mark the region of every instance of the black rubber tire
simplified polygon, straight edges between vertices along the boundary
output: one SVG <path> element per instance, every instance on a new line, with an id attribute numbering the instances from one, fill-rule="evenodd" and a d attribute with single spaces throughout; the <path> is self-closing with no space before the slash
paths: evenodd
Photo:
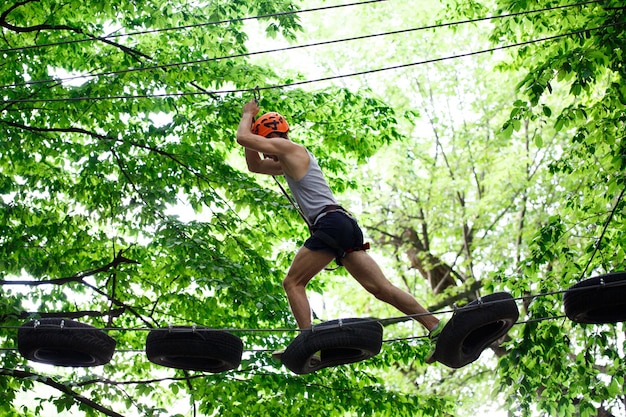
<path id="1" fill-rule="evenodd" d="M 480 300 L 473 301 L 466 306 L 457 311 L 444 328 L 439 336 L 434 357 L 437 361 L 451 368 L 460 368 L 478 359 L 485 348 L 506 334 L 519 318 L 519 312 L 517 306 L 512 296 L 505 292 L 487 295 Z"/>
<path id="2" fill-rule="evenodd" d="M 150 331 L 146 340 L 146 355 L 151 362 L 163 366 L 177 369 L 203 371 L 214 373 L 224 372 L 237 368 L 241 362 L 243 351 L 243 344 L 240 338 L 227 332 L 204 328 L 195 328 L 183 326 L 176 326 L 169 328 L 163 328 Z"/>
<path id="3" fill-rule="evenodd" d="M 86 367 L 103 365 L 111 361 L 116 345 L 116 341 L 101 330 L 91 326 L 68 319 L 56 318 L 44 318 L 37 320 L 33 320 L 21 326 L 18 330 L 18 350 L 27 360 L 59 366 L 74 367 Z"/>
<path id="4" fill-rule="evenodd" d="M 569 319 L 577 323 L 594 324 L 616 323 L 626 321 L 626 272 L 615 272 L 586 279 L 570 287 L 563 295 L 563 302 L 566 315 Z"/>
<path id="5" fill-rule="evenodd" d="M 373 319 L 354 318 L 328 321 L 315 326 L 311 330 L 303 331 L 290 343 L 281 357 L 282 363 L 295 374 L 306 374 L 328 367 L 358 362 L 371 358 L 380 352 L 382 346 L 383 326 Z M 320 351 L 321 361 L 313 363 L 309 359 Z"/>

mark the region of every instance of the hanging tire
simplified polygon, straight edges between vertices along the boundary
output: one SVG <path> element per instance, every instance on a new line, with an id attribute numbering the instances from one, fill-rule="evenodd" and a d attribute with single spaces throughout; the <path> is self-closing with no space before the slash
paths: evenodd
<path id="1" fill-rule="evenodd" d="M 626 321 L 626 272 L 618 272 L 598 276 L 584 280 L 568 288 L 563 296 L 564 309 L 567 317 L 574 322 L 588 324 L 597 324 L 614 323 Z"/>
<path id="2" fill-rule="evenodd" d="M 380 352 L 382 345 L 383 328 L 380 323 L 372 319 L 363 319 L 355 318 L 328 321 L 315 326 L 310 330 L 304 331 L 291 342 L 281 357 L 282 363 L 295 374 L 306 374 L 328 367 L 358 362 L 371 358 Z M 319 360 L 315 354 L 319 352 Z"/>
<path id="3" fill-rule="evenodd" d="M 457 311 L 443 329 L 437 341 L 434 357 L 437 361 L 451 368 L 460 368 L 478 359 L 485 348 L 505 335 L 518 319 L 519 313 L 516 303 L 511 295 L 503 292 L 487 295 L 480 300 L 473 301 L 466 306 Z"/>
<path id="4" fill-rule="evenodd" d="M 27 359 L 37 362 L 59 366 L 74 367 L 86 367 L 103 365 L 111 361 L 116 345 L 116 341 L 101 330 L 86 324 L 67 319 L 57 318 L 43 318 L 38 320 L 33 320 L 21 326 L 18 330 L 18 352 Z"/>
<path id="5" fill-rule="evenodd" d="M 240 338 L 227 332 L 204 328 L 196 328 L 181 326 L 176 326 L 169 328 L 151 330 L 146 339 L 146 353 L 149 360 L 156 364 L 177 369 L 203 371 L 214 373 L 224 372 L 238 367 L 241 361 L 243 352 L 243 344 Z"/>

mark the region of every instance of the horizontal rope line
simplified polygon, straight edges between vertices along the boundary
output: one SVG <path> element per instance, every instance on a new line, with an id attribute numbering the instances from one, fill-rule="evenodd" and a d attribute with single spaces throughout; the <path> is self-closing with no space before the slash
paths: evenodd
<path id="1" fill-rule="evenodd" d="M 0 86 L 0 88 L 12 88 L 22 86 L 72 81 L 76 80 L 92 78 L 103 76 L 119 75 L 134 72 L 149 71 L 157 69 L 164 69 L 204 63 L 227 59 L 231 59 L 292 50 L 338 43 L 406 33 L 424 30 L 484 21 L 518 16 L 528 14 L 538 13 L 560 9 L 579 6 L 597 2 L 597 0 L 594 1 L 546 8 L 503 15 L 479 18 L 453 22 L 436 24 L 420 27 L 379 33 L 327 41 L 318 42 L 260 51 L 244 53 L 177 63 L 173 63 L 111 71 L 50 79 L 30 81 L 26 82 Z"/>
<path id="2" fill-rule="evenodd" d="M 550 320 L 554 320 L 558 319 L 567 318 L 567 316 L 563 315 L 554 316 L 531 319 L 523 321 L 518 321 L 512 325 L 519 325 Z M 411 340 L 422 339 L 428 339 L 429 335 L 422 335 L 420 336 L 412 336 L 404 337 L 389 339 L 384 339 L 383 342 L 394 342 Z"/>
<path id="3" fill-rule="evenodd" d="M 411 336 L 387 339 L 383 339 L 381 343 L 391 343 L 405 341 L 424 339 L 428 339 L 428 335 L 424 335 L 420 336 Z M 568 318 L 564 315 L 554 316 L 531 319 L 524 321 L 518 321 L 513 325 L 519 325 L 551 320 L 556 320 L 564 318 Z M 258 353 L 269 353 L 274 351 L 276 349 L 251 348 L 253 349 L 243 349 L 243 352 Z M 145 354 L 145 349 L 123 349 L 117 350 L 116 348 L 115 353 L 128 353 Z M 0 348 L 0 352 L 17 352 L 19 348 Z"/>
<path id="4" fill-rule="evenodd" d="M 612 283 L 599 284 L 535 294 L 502 300 L 482 301 L 476 304 L 441 311 L 400 316 L 383 319 L 368 318 L 354 319 L 349 323 L 343 324 L 347 326 L 360 322 L 377 322 L 382 325 L 395 323 L 405 321 L 424 316 L 439 315 L 469 311 L 482 308 L 484 306 L 513 301 L 519 301 L 555 295 L 561 294 L 567 292 L 575 292 L 617 287 L 626 286 L 626 280 L 611 282 Z M 106 332 L 147 331 L 189 332 L 189 330 L 194 330 L 194 326 L 173 326 L 171 327 L 152 328 L 142 327 L 132 327 L 128 328 L 118 327 L 106 327 L 102 328 L 90 327 L 63 327 L 63 331 L 71 331 L 100 330 Z M 249 328 L 242 329 L 234 328 L 213 328 L 197 325 L 195 328 L 199 331 L 206 331 L 240 333 L 298 333 L 304 331 L 296 328 L 276 328 L 272 329 L 268 328 L 259 329 Z M 41 329 L 61 328 L 58 325 L 42 324 Z M 24 326 L 0 326 L 0 329 L 19 329 Z M 558 316 L 559 319 L 565 316 Z M 527 322 L 532 322 L 532 318 Z M 314 328 L 320 324 L 312 326 Z"/>
<path id="5" fill-rule="evenodd" d="M 63 41 L 37 45 L 31 45 L 4 49 L 0 49 L 0 53 L 14 52 L 33 49 L 79 43 L 115 39 L 131 36 L 189 29 L 193 28 L 216 25 L 275 17 L 279 17 L 296 14 L 334 9 L 352 6 L 357 6 L 387 1 L 389 0 L 365 0 L 367 1 L 319 7 L 308 9 L 283 12 L 254 16 L 221 20 L 180 26 L 168 28 L 153 29 L 149 30 L 132 32 L 124 34 L 111 34 L 103 36 L 95 36 L 87 38 Z"/>
<path id="6" fill-rule="evenodd" d="M 577 30 L 572 32 L 497 47 L 462 54 L 430 59 L 406 64 L 402 64 L 376 69 L 320 78 L 269 86 L 241 89 L 168 93 L 133 95 L 127 95 L 92 97 L 40 98 L 6 100 L 3 102 L 8 104 L 21 103 L 41 103 L 89 101 L 142 99 L 153 98 L 157 99 L 164 98 L 172 98 L 188 96 L 209 95 L 217 95 L 241 93 L 249 93 L 262 90 L 268 90 L 299 86 L 320 82 L 353 77 L 387 71 L 401 69 L 421 65 L 468 57 L 532 44 L 554 40 L 583 33 L 626 24 L 626 22 L 618 22 L 602 26 Z"/>
<path id="7" fill-rule="evenodd" d="M 423 335 L 419 336 L 412 336 L 396 338 L 388 339 L 383 339 L 382 343 L 387 343 L 394 342 L 411 340 L 420 339 L 427 339 L 429 335 Z M 565 314 L 564 315 L 557 316 L 545 317 L 517 322 L 514 325 L 528 324 L 529 323 L 566 318 Z M 144 349 L 123 349 L 117 350 L 116 348 L 116 353 L 145 353 Z M 267 349 L 258 348 L 254 349 L 244 349 L 244 352 L 271 352 L 275 349 Z M 17 348 L 0 348 L 0 351 L 17 351 Z"/>

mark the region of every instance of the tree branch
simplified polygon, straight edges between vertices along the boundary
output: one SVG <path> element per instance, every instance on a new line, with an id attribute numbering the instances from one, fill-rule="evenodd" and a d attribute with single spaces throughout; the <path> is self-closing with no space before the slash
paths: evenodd
<path id="1" fill-rule="evenodd" d="M 29 33 L 47 30 L 65 30 L 85 36 L 93 40 L 97 40 L 110 45 L 130 55 L 137 60 L 140 61 L 139 57 L 141 57 L 152 60 L 150 56 L 141 52 L 118 43 L 105 38 L 87 34 L 83 29 L 67 25 L 60 25 L 42 24 L 26 27 L 22 27 L 11 24 L 7 20 L 9 14 L 19 7 L 32 2 L 38 1 L 40 0 L 26 0 L 24 1 L 15 3 L 15 4 L 3 12 L 0 16 L 0 26 L 17 33 Z"/>
<path id="2" fill-rule="evenodd" d="M 111 136 L 99 134 L 86 129 L 73 127 L 53 128 L 44 128 L 35 126 L 31 126 L 4 120 L 0 120 L 0 123 L 13 127 L 33 132 L 58 133 L 74 133 L 86 135 L 95 139 L 123 143 L 127 143 L 135 147 L 149 151 L 165 157 L 173 161 L 194 176 L 200 178 L 205 181 L 210 185 L 209 179 L 193 168 L 183 162 L 175 155 L 152 146 L 132 141 L 127 141 Z"/>
<path id="3" fill-rule="evenodd" d="M 126 309 L 126 306 L 112 310 L 104 311 L 87 311 L 65 312 L 33 312 L 23 311 L 16 314 L 7 314 L 0 317 L 0 323 L 5 321 L 9 318 L 23 319 L 27 319 L 34 316 L 44 318 L 61 318 L 74 319 L 87 316 L 92 317 L 104 317 L 102 316 L 118 317 L 122 315 Z"/>
<path id="4" fill-rule="evenodd" d="M 147 207 L 151 207 L 151 205 L 144 197 L 144 196 L 135 183 L 131 176 L 126 169 L 124 165 L 123 161 L 117 152 L 113 149 L 111 149 L 112 155 L 116 162 L 119 169 L 134 192 L 138 195 L 141 200 Z M 165 220 L 164 214 L 155 210 L 154 211 L 156 216 L 163 220 Z"/>
<path id="5" fill-rule="evenodd" d="M 88 380 L 81 381 L 72 385 L 82 387 L 97 384 L 104 384 L 114 386 L 141 385 L 147 385 L 161 382 L 172 381 L 186 381 L 190 379 L 195 379 L 206 378 L 206 374 L 201 373 L 192 376 L 178 377 L 168 377 L 140 380 L 116 381 L 104 378 L 96 378 Z"/>
<path id="6" fill-rule="evenodd" d="M 121 249 L 115 258 L 109 263 L 101 267 L 89 271 L 81 272 L 69 277 L 35 281 L 31 280 L 0 280 L 0 285 L 24 285 L 28 286 L 51 285 L 63 285 L 72 282 L 83 282 L 84 278 L 95 275 L 102 272 L 105 272 L 118 266 L 125 263 L 130 264 L 139 264 L 139 262 L 129 259 L 123 256 L 123 252 Z"/>
<path id="7" fill-rule="evenodd" d="M 76 401 L 94 409 L 108 416 L 115 417 L 124 417 L 124 416 L 93 401 L 76 392 L 69 388 L 69 386 L 54 380 L 52 378 L 26 371 L 21 370 L 0 368 L 0 375 L 8 376 L 16 378 L 33 380 L 49 386 L 71 397 Z"/>
<path id="8" fill-rule="evenodd" d="M 126 304 L 96 287 L 84 281 L 84 278 L 98 274 L 115 268 L 121 264 L 127 263 L 134 264 L 139 264 L 139 262 L 129 259 L 123 256 L 123 250 L 120 250 L 113 261 L 99 268 L 85 272 L 82 272 L 70 277 L 37 281 L 29 280 L 0 280 L 0 285 L 25 285 L 29 286 L 50 285 L 63 285 L 72 282 L 77 282 L 91 289 L 101 295 L 105 297 L 115 305 L 121 309 L 130 311 L 134 315 L 150 327 L 155 327 L 143 318 L 134 308 Z"/>
<path id="9" fill-rule="evenodd" d="M 154 325 L 148 321 L 134 308 L 128 305 L 98 288 L 92 285 L 85 282 L 81 283 L 109 300 L 113 304 L 121 308 L 126 309 L 139 319 L 147 326 L 150 328 L 154 328 Z"/>

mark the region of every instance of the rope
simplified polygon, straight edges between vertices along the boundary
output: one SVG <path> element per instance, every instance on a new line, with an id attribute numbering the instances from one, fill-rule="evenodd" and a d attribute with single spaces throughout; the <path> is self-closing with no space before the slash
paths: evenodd
<path id="1" fill-rule="evenodd" d="M 480 303 L 436 312 L 421 313 L 410 315 L 406 315 L 382 319 L 362 318 L 363 322 L 370 322 L 375 321 L 379 323 L 383 326 L 424 316 L 437 315 L 442 315 L 452 313 L 458 313 L 482 308 L 483 306 L 494 305 L 500 303 L 514 301 L 519 301 L 562 294 L 567 292 L 590 291 L 588 290 L 619 287 L 626 286 L 626 276 L 624 280 L 601 284 L 591 285 L 583 287 L 572 288 L 522 296 L 504 300 L 482 301 Z M 175 332 L 179 331 L 188 332 L 190 327 L 198 330 L 207 331 L 221 331 L 235 333 L 298 333 L 304 330 L 295 328 L 210 328 L 198 325 L 184 328 L 165 327 L 159 328 L 137 327 L 123 328 L 125 327 L 109 327 L 99 328 L 99 330 L 109 332 L 120 331 L 118 332 L 137 331 L 166 331 Z M 94 328 L 80 327 L 64 327 L 63 331 L 75 331 L 94 330 Z M 520 324 L 528 323 L 536 321 L 546 320 L 550 318 L 544 318 L 542 319 L 529 319 L 528 321 L 518 322 Z M 23 326 L 0 326 L 0 329 L 18 329 Z M 562 318 L 565 316 L 558 316 L 557 318 Z"/>
<path id="2" fill-rule="evenodd" d="M 420 27 L 386 32 L 340 39 L 272 49 L 268 50 L 244 53 L 177 63 L 172 63 L 113 71 L 102 72 L 43 80 L 37 80 L 7 85 L 0 86 L 0 88 L 12 88 L 16 87 L 49 83 L 65 82 L 74 80 L 124 74 L 132 72 L 146 71 L 158 69 L 164 69 L 204 63 L 227 59 L 231 59 L 292 50 L 358 40 L 363 40 L 376 37 L 408 33 L 412 32 L 478 22 L 497 19 L 513 17 L 521 15 L 537 13 L 559 9 L 585 5 L 598 2 L 599 0 L 593 1 L 540 9 L 529 11 L 519 12 L 511 14 L 479 18 L 460 21 L 436 24 Z"/>
<path id="3" fill-rule="evenodd" d="M 261 90 L 268 90 L 286 88 L 327 81 L 359 76 L 429 64 L 449 60 L 468 57 L 533 44 L 581 34 L 626 24 L 626 22 L 618 22 L 596 27 L 581 29 L 575 31 L 517 43 L 501 46 L 455 55 L 430 59 L 411 63 L 390 66 L 377 69 L 361 71 L 319 78 L 261 87 L 257 86 L 253 88 L 209 91 L 178 92 L 149 94 L 107 96 L 91 97 L 87 96 L 75 97 L 53 98 L 35 98 L 6 100 L 5 103 L 25 103 L 89 101 L 118 100 L 160 98 L 171 98 L 188 96 L 209 95 L 218 95 L 244 93 L 250 93 Z"/>
<path id="4" fill-rule="evenodd" d="M 279 181 L 276 176 L 273 175 L 272 177 L 278 185 L 284 196 L 288 199 L 290 203 L 296 210 L 301 217 L 305 222 L 307 225 L 310 230 L 312 226 L 312 225 L 309 220 L 303 212 L 301 208 L 298 206 L 294 200 Z"/>
<path id="5" fill-rule="evenodd" d="M 2 49 L 0 49 L 0 53 L 13 52 L 46 47 L 65 45 L 87 42 L 115 39 L 123 37 L 164 32 L 170 31 L 181 30 L 214 25 L 242 22 L 249 20 L 257 20 L 275 17 L 281 17 L 290 15 L 334 9 L 352 6 L 366 5 L 366 4 L 382 2 L 388 0 L 365 0 L 367 1 L 342 4 L 338 5 L 324 6 L 309 9 L 283 12 L 246 17 L 229 19 L 195 24 L 191 24 L 174 27 L 132 32 L 124 34 L 113 34 L 102 36 L 97 36 L 81 39 L 62 41 L 59 42 Z M 588 3 L 594 3 L 593 0 Z"/>
<path id="6" fill-rule="evenodd" d="M 564 314 L 557 316 L 553 316 L 531 319 L 514 323 L 514 325 L 520 325 L 539 322 L 543 321 L 556 320 L 567 318 Z M 412 336 L 384 339 L 383 338 L 382 343 L 390 343 L 407 341 L 424 339 L 428 339 L 429 335 L 423 335 L 419 336 Z M 145 349 L 123 349 L 117 350 L 116 348 L 116 353 L 138 353 L 145 354 Z M 244 349 L 243 352 L 262 353 L 272 352 L 276 349 L 268 349 L 256 348 L 254 349 Z M 0 352 L 14 352 L 18 351 L 18 348 L 0 348 Z M 80 330 L 80 328 L 74 328 L 71 330 Z M 7 327 L 0 327 L 1 328 L 9 328 Z M 150 329 L 153 330 L 160 330 L 158 329 Z"/>

